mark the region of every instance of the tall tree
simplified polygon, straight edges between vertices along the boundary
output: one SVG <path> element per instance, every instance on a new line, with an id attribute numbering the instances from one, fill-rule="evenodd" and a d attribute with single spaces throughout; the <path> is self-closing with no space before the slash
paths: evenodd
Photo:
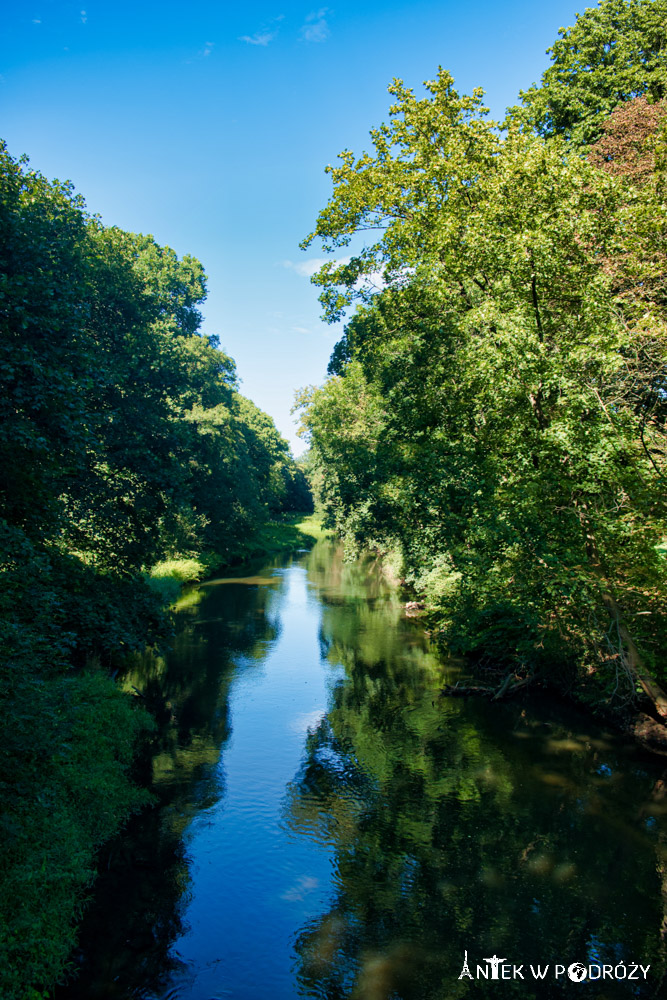
<path id="1" fill-rule="evenodd" d="M 654 548 L 666 529 L 658 439 L 663 431 L 664 308 L 658 299 L 638 318 L 635 298 L 619 303 L 609 262 L 623 260 L 637 289 L 642 285 L 639 245 L 645 250 L 663 223 L 654 192 L 640 202 L 606 172 L 595 169 L 559 136 L 546 141 L 515 122 L 504 139 L 486 118 L 479 93 L 461 98 L 443 70 L 420 101 L 398 81 L 392 85 L 391 123 L 371 132 L 374 154 L 341 153 L 342 166 L 331 168 L 334 192 L 306 245 L 319 236 L 331 252 L 361 232 L 377 232 L 377 238 L 348 262 L 326 264 L 315 276 L 328 319 L 356 300 L 363 303 L 333 354 L 331 382 L 306 398 L 305 425 L 324 468 L 323 496 L 336 523 L 350 538 L 375 538 L 400 547 L 408 574 L 441 609 L 450 642 L 540 673 L 586 665 L 597 674 L 604 692 L 630 698 L 639 683 L 661 715 L 667 714 L 667 701 L 646 673 L 637 642 L 657 669 L 664 636 L 664 565 Z M 370 296 L 362 280 L 380 269 L 385 291 Z M 627 234 L 642 216 L 644 224 L 630 260 Z M 376 413 L 374 433 L 355 433 L 371 412 Z M 650 423 L 651 446 L 643 438 Z M 343 450 L 349 436 L 357 446 Z"/>

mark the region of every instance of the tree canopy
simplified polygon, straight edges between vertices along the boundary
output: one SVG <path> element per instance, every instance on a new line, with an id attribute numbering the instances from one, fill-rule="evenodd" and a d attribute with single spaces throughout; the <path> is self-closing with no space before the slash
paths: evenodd
<path id="1" fill-rule="evenodd" d="M 627 704 L 640 689 L 648 710 L 667 717 L 667 701 L 647 669 L 664 677 L 666 627 L 664 608 L 665 562 L 659 547 L 665 536 L 666 300 L 664 292 L 665 142 L 662 107 L 646 101 L 662 96 L 664 3 L 606 1 L 582 16 L 555 49 L 556 66 L 564 68 L 565 44 L 586 43 L 591 56 L 572 70 L 567 121 L 596 122 L 596 130 L 575 135 L 572 128 L 510 114 L 504 128 L 488 119 L 481 91 L 462 97 L 443 69 L 421 97 L 394 80 L 389 123 L 371 131 L 373 151 L 357 157 L 347 149 L 330 169 L 334 191 L 304 246 L 319 238 L 331 254 L 361 233 L 366 245 L 349 259 L 330 261 L 315 276 L 327 319 L 336 320 L 351 304 L 357 307 L 332 355 L 328 382 L 302 392 L 303 424 L 318 469 L 320 500 L 351 548 L 370 543 L 399 552 L 405 578 L 426 596 L 449 645 L 531 676 L 547 677 L 569 687 L 576 678 L 595 684 L 592 699 Z M 609 114 L 622 97 L 644 120 L 633 147 L 641 168 L 609 169 L 629 161 L 629 153 L 609 146 L 621 110 Z M 633 69 L 620 93 L 592 83 L 610 75 L 596 26 L 615 24 L 613 47 Z M 580 143 L 602 135 L 588 158 L 582 157 Z M 382 275 L 380 291 L 369 289 L 369 278 Z M 582 113 L 580 87 L 592 96 Z"/>
<path id="2" fill-rule="evenodd" d="M 654 103 L 667 97 L 667 2 L 663 0 L 601 0 L 598 6 L 585 9 L 572 27 L 559 29 L 559 37 L 547 51 L 553 63 L 543 74 L 540 86 L 533 86 L 520 94 L 527 119 L 543 137 L 561 135 L 577 144 L 588 144 L 599 138 L 606 118 L 620 104 L 642 96 Z"/>
<path id="3" fill-rule="evenodd" d="M 28 996 L 32 986 L 48 985 L 60 974 L 73 942 L 73 919 L 94 872 L 94 851 L 145 798 L 128 780 L 136 742 L 150 730 L 151 719 L 114 686 L 108 675 L 131 650 L 168 638 L 170 625 L 159 594 L 149 585 L 148 570 L 161 559 L 203 556 L 209 565 L 231 563 L 269 517 L 311 503 L 304 477 L 270 418 L 239 394 L 234 362 L 200 328 L 206 281 L 201 262 L 158 245 L 153 238 L 103 226 L 69 184 L 48 181 L 24 160 L 14 161 L 3 144 L 0 148 L 0 532 L 0 700 L 4 722 L 0 749 L 2 809 L 0 824 L 9 841 L 0 900 L 0 992 L 9 999 Z"/>

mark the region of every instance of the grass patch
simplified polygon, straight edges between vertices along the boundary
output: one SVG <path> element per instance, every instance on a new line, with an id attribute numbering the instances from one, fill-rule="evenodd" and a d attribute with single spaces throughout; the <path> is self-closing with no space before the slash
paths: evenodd
<path id="1" fill-rule="evenodd" d="M 183 586 L 200 580 L 213 573 L 264 557 L 268 558 L 282 553 L 311 548 L 316 542 L 328 533 L 322 528 L 322 518 L 318 515 L 297 513 L 266 523 L 250 537 L 237 545 L 223 556 L 215 553 L 204 553 L 198 558 L 176 558 L 160 561 L 144 577 L 153 591 L 157 593 L 163 606 L 172 606 L 181 609 L 197 603 L 196 591 L 182 593 Z"/>
<path id="2" fill-rule="evenodd" d="M 193 558 L 174 559 L 164 560 L 154 566 L 145 577 L 147 582 L 151 588 L 158 596 L 163 605 L 171 605 L 179 599 L 183 584 L 199 581 L 205 575 L 208 567 L 204 562 Z"/>
<path id="3" fill-rule="evenodd" d="M 107 678 L 93 673 L 74 677 L 20 678 L 0 686 L 0 706 L 6 719 L 9 712 L 13 723 L 0 750 L 2 805 L 0 824 L 3 836 L 3 878 L 0 884 L 0 995 L 6 1000 L 34 1000 L 61 978 L 76 939 L 75 927 L 96 874 L 96 851 L 133 813 L 151 800 L 148 793 L 134 787 L 129 778 L 135 749 L 153 726 L 148 715 Z"/>
<path id="4" fill-rule="evenodd" d="M 296 524 L 297 529 L 311 538 L 315 541 L 328 536 L 332 533 L 323 527 L 321 514 L 314 513 L 303 516 L 298 514 L 298 520 Z"/>
<path id="5" fill-rule="evenodd" d="M 277 521 L 271 521 L 264 525 L 254 537 L 248 540 L 243 549 L 243 555 L 239 562 L 265 555 L 269 556 L 303 548 L 310 549 L 318 539 L 324 536 L 325 532 L 322 528 L 321 519 L 318 515 L 308 515 L 296 514 Z"/>

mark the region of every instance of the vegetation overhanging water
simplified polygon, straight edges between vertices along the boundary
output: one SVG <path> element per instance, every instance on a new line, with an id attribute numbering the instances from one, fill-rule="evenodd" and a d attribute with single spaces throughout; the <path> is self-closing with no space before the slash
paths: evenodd
<path id="1" fill-rule="evenodd" d="M 421 93 L 394 79 L 387 122 L 371 131 L 371 152 L 343 151 L 331 174 L 332 195 L 303 244 L 337 253 L 312 275 L 330 322 L 357 305 L 332 353 L 326 383 L 297 393 L 309 452 L 299 465 L 268 415 L 241 394 L 235 363 L 201 327 L 207 279 L 199 260 L 100 222 L 69 182 L 49 181 L 0 145 L 2 316 L 0 419 L 0 651 L 2 880 L 0 884 L 0 992 L 5 1000 L 43 1000 L 67 963 L 100 848 L 121 907 L 98 902 L 109 952 L 83 994 L 155 997 L 239 995 L 423 998 L 492 991 L 500 977 L 507 993 L 558 995 L 588 975 L 594 996 L 655 995 L 663 988 L 664 858 L 660 829 L 663 787 L 651 763 L 555 708 L 454 703 L 437 697 L 445 672 L 377 579 L 328 560 L 319 582 L 315 552 L 302 566 L 226 579 L 189 596 L 174 657 L 137 663 L 123 693 L 113 681 L 129 653 L 164 641 L 170 626 L 160 607 L 185 580 L 252 557 L 266 522 L 309 507 L 312 496 L 351 554 L 377 545 L 429 610 L 431 623 L 449 649 L 500 669 L 498 695 L 540 685 L 571 691 L 658 751 L 667 752 L 667 524 L 664 487 L 667 457 L 667 215 L 667 0 L 603 0 L 557 34 L 549 70 L 493 123 L 478 89 L 462 94 L 443 67 Z M 109 842 L 149 796 L 130 782 L 136 751 L 155 732 L 152 780 L 161 804 L 111 848 Z M 526 985 L 520 972 L 527 957 L 555 975 Z M 316 585 L 297 612 L 304 571 Z M 467 955 L 486 964 L 474 982 Z"/>
<path id="2" fill-rule="evenodd" d="M 511 705 L 438 697 L 444 678 L 452 679 L 458 668 L 439 659 L 372 557 L 346 564 L 339 545 L 323 538 L 312 550 L 202 585 L 183 600 L 175 646 L 167 659 L 139 658 L 124 683 L 137 688 L 161 721 L 151 771 L 158 807 L 141 815 L 108 849 L 82 936 L 79 979 L 57 993 L 59 1000 L 122 998 L 201 1000 L 226 997 L 404 998 L 410 1000 L 487 995 L 561 997 L 573 986 L 565 976 L 534 982 L 527 965 L 651 965 L 645 981 L 601 981 L 576 988 L 596 997 L 655 996 L 665 970 L 663 875 L 667 846 L 661 829 L 666 803 L 658 765 L 569 708 L 525 700 Z M 491 981 L 460 978 L 465 951 L 472 965 L 494 954 L 523 967 L 529 980 Z"/>

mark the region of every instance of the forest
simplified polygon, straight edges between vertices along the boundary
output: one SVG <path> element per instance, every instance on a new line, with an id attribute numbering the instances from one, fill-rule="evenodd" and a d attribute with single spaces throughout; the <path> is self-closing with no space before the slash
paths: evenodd
<path id="1" fill-rule="evenodd" d="M 490 121 L 481 90 L 460 95 L 450 74 L 441 68 L 420 98 L 399 79 L 390 86 L 389 122 L 371 130 L 371 152 L 343 151 L 329 172 L 334 192 L 303 247 L 317 241 L 332 256 L 314 276 L 327 319 L 334 321 L 353 311 L 331 359 L 325 385 L 303 389 L 298 397 L 318 499 L 351 553 L 372 543 L 426 606 L 429 625 L 447 648 L 477 663 L 498 695 L 533 682 L 573 694 L 593 708 L 638 718 L 637 731 L 665 745 L 667 658 L 665 479 L 667 452 L 667 210 L 667 4 L 662 0 L 605 0 L 558 34 L 541 82 L 522 93 L 503 121 Z"/>
<path id="2" fill-rule="evenodd" d="M 207 281 L 200 261 L 158 245 L 153 239 L 102 225 L 68 183 L 49 182 L 24 160 L 14 160 L 3 145 L 0 157 L 1 301 L 0 494 L 0 702 L 4 724 L 0 744 L 0 782 L 3 871 L 0 893 L 0 990 L 4 998 L 42 996 L 36 986 L 53 982 L 61 973 L 74 942 L 74 926 L 95 873 L 96 849 L 151 798 L 131 780 L 136 750 L 149 738 L 154 722 L 136 699 L 121 691 L 113 679 L 130 652 L 170 641 L 171 625 L 165 599 L 174 595 L 174 574 L 194 575 L 240 560 L 267 520 L 311 506 L 309 487 L 270 417 L 239 393 L 234 362 L 200 328 Z"/>

